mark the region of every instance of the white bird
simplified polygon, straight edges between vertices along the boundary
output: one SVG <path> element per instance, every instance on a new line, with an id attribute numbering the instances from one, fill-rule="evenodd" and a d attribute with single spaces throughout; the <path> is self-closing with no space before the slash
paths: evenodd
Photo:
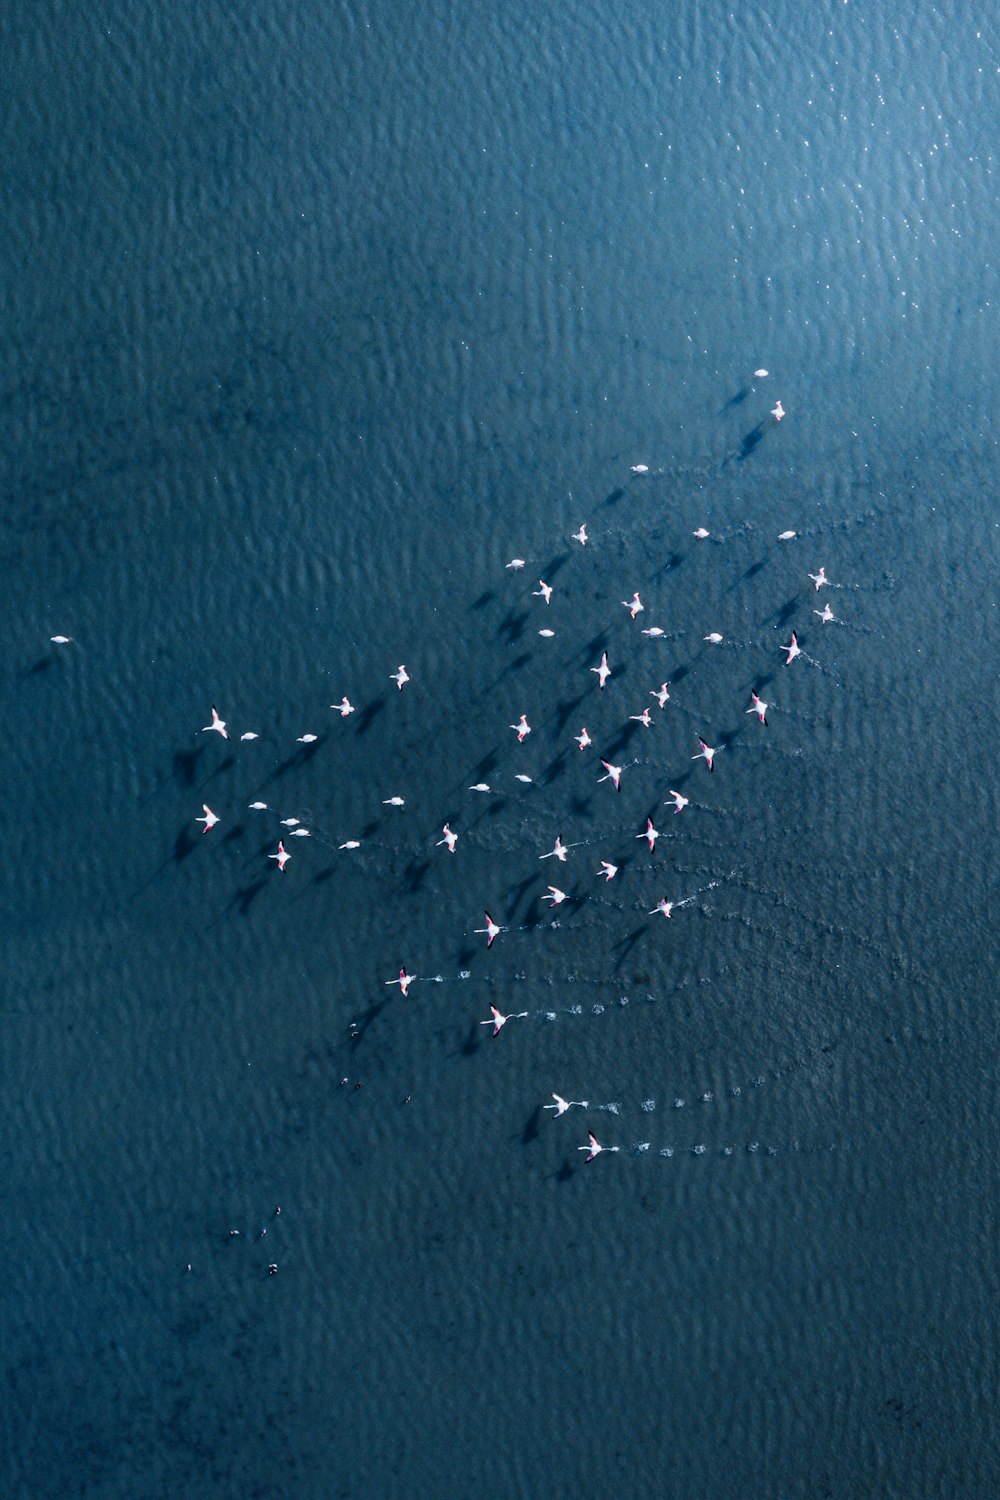
<path id="1" fill-rule="evenodd" d="M 66 637 L 62 635 L 56 635 L 50 638 L 50 642 L 56 644 L 60 644 L 60 645 L 73 643 L 72 638 Z"/>
<path id="2" fill-rule="evenodd" d="M 284 848 L 283 842 L 279 840 L 278 851 L 276 854 L 270 854 L 267 858 L 277 860 L 279 871 L 283 873 L 285 865 L 291 857 Z"/>
<path id="3" fill-rule="evenodd" d="M 352 850 L 362 846 L 359 840 L 349 840 L 337 847 L 340 850 Z"/>
<path id="4" fill-rule="evenodd" d="M 762 368 L 754 371 L 754 378 L 762 379 L 767 377 L 769 373 L 766 369 Z"/>
<path id="5" fill-rule="evenodd" d="M 704 637 L 703 640 L 714 645 L 718 645 L 722 643 L 724 638 L 719 632 L 712 632 Z"/>
<path id="6" fill-rule="evenodd" d="M 544 580 L 539 580 L 539 589 L 532 592 L 532 597 L 543 597 L 547 606 L 550 602 L 553 590 Z"/>
<path id="7" fill-rule="evenodd" d="M 645 474 L 649 472 L 648 465 L 644 464 L 637 464 L 630 466 L 630 471 L 635 474 Z"/>
<path id="8" fill-rule="evenodd" d="M 598 675 L 600 688 L 603 690 L 607 679 L 611 674 L 611 670 L 608 664 L 608 658 L 606 650 L 602 655 L 600 666 L 589 669 Z"/>
<path id="9" fill-rule="evenodd" d="M 405 997 L 409 986 L 412 983 L 414 976 L 408 974 L 403 966 L 399 972 L 399 977 L 385 982 L 386 985 L 393 985 L 398 984 L 401 990 L 401 994 Z"/>
<path id="10" fill-rule="evenodd" d="M 522 773 L 515 773 L 513 778 L 522 783 L 531 784 L 533 780 L 533 778 L 526 774 Z"/>
<path id="11" fill-rule="evenodd" d="M 592 1133 L 588 1133 L 589 1146 L 583 1146 L 576 1149 L 588 1153 L 585 1159 L 588 1163 L 593 1160 L 604 1151 L 615 1152 L 620 1148 L 616 1147 L 603 1147 Z"/>
<path id="12" fill-rule="evenodd" d="M 779 648 L 787 652 L 785 665 L 790 664 L 798 655 L 802 654 L 801 649 L 798 644 L 795 632 L 792 632 L 790 643 L 786 646 Z"/>
<path id="13" fill-rule="evenodd" d="M 817 575 L 807 574 L 813 582 L 814 582 L 816 592 L 823 586 L 828 585 L 829 581 L 825 574 L 825 569 L 822 565 Z"/>
<path id="14" fill-rule="evenodd" d="M 590 1104 L 586 1101 L 567 1101 L 557 1094 L 553 1093 L 551 1096 L 555 1103 L 543 1106 L 547 1110 L 552 1110 L 557 1118 L 571 1108 L 574 1107 L 588 1108 Z"/>
<path id="15" fill-rule="evenodd" d="M 699 744 L 701 748 L 698 754 L 692 757 L 692 761 L 699 758 L 705 759 L 710 771 L 714 769 L 713 762 L 715 754 L 724 749 L 726 747 L 711 747 L 703 740 L 699 738 Z"/>
<path id="16" fill-rule="evenodd" d="M 503 929 L 495 923 L 488 912 L 485 913 L 487 925 L 484 929 L 474 929 L 475 934 L 484 934 L 488 936 L 487 948 L 491 947 L 495 938 Z"/>
<path id="17" fill-rule="evenodd" d="M 654 851 L 656 839 L 660 836 L 658 832 L 653 825 L 651 819 L 647 816 L 647 822 L 646 831 L 634 837 L 641 839 L 644 838 L 648 841 L 650 852 Z"/>
<path id="18" fill-rule="evenodd" d="M 550 885 L 547 893 L 542 893 L 539 899 L 549 901 L 553 907 L 557 906 L 566 900 L 566 893 L 562 891 L 558 888 Z"/>
<path id="19" fill-rule="evenodd" d="M 225 721 L 222 721 L 214 704 L 212 707 L 212 722 L 207 726 L 203 726 L 202 732 L 214 731 L 217 732 L 225 739 L 229 738 L 226 728 Z"/>
<path id="20" fill-rule="evenodd" d="M 204 816 L 195 819 L 204 823 L 203 833 L 206 833 L 219 822 L 219 817 L 204 803 L 203 808 Z"/>
<path id="21" fill-rule="evenodd" d="M 786 415 L 779 398 L 775 408 L 771 409 L 771 414 L 778 423 Z"/>
<path id="22" fill-rule="evenodd" d="M 555 633 L 552 629 L 543 628 L 537 632 L 540 637 L 548 639 L 555 637 Z"/>
<path id="23" fill-rule="evenodd" d="M 525 1012 L 503 1015 L 495 1006 L 490 1005 L 491 1018 L 481 1022 L 480 1025 L 493 1025 L 492 1036 L 496 1037 L 507 1022 L 511 1019 L 528 1017 L 529 1012 Z"/>
<path id="24" fill-rule="evenodd" d="M 582 524 L 578 531 L 572 534 L 573 539 L 577 540 L 582 545 L 586 545 L 588 540 L 588 535 L 586 525 Z"/>
<path id="25" fill-rule="evenodd" d="M 355 707 L 350 702 L 345 694 L 340 703 L 330 705 L 331 709 L 335 709 L 340 713 L 342 717 L 346 717 L 355 711 Z"/>
<path id="26" fill-rule="evenodd" d="M 699 539 L 708 539 L 710 535 L 709 531 L 703 527 L 700 527 L 693 531 L 692 535 Z"/>
<path id="27" fill-rule="evenodd" d="M 630 617 L 634 620 L 638 614 L 644 610 L 638 591 L 634 593 L 631 601 L 622 601 L 623 606 L 628 609 L 630 613 Z"/>
<path id="28" fill-rule="evenodd" d="M 588 747 L 593 742 L 586 727 L 584 726 L 580 734 L 573 739 L 577 742 L 581 751 Z"/>
<path id="29" fill-rule="evenodd" d="M 605 769 L 606 775 L 598 779 L 599 783 L 610 779 L 613 783 L 616 790 L 620 790 L 620 784 L 623 767 L 613 765 L 602 758 L 600 763 Z"/>
<path id="30" fill-rule="evenodd" d="M 650 712 L 647 707 L 641 714 L 629 716 L 630 721 L 634 721 L 642 723 L 646 727 L 651 727 L 651 719 Z"/>
<path id="31" fill-rule="evenodd" d="M 766 713 L 769 705 L 761 700 L 759 696 L 754 692 L 751 693 L 752 702 L 750 707 L 744 712 L 751 713 L 756 713 L 762 725 L 767 726 Z"/>
<path id="32" fill-rule="evenodd" d="M 482 793 L 487 793 L 491 791 L 490 785 L 485 783 L 479 783 L 471 785 L 471 786 L 467 789 Z"/>
<path id="33" fill-rule="evenodd" d="M 449 823 L 445 823 L 442 830 L 444 836 L 441 840 L 437 842 L 437 847 L 447 845 L 449 852 L 454 854 L 458 840 L 458 835 L 450 829 Z"/>
<path id="34" fill-rule="evenodd" d="M 308 733 L 296 738 L 296 742 L 306 744 L 310 744 L 316 742 L 318 736 L 312 733 Z"/>
<path id="35" fill-rule="evenodd" d="M 618 873 L 618 867 L 612 863 L 607 861 L 601 861 L 600 868 L 597 874 L 604 877 L 606 881 L 610 881 Z"/>
<path id="36" fill-rule="evenodd" d="M 251 810 L 266 810 L 268 806 L 265 802 L 259 801 L 255 801 L 248 805 Z"/>
<path id="37" fill-rule="evenodd" d="M 299 827 L 292 830 L 291 836 L 302 837 L 310 837 L 311 835 L 310 831 L 301 827 Z"/>
<path id="38" fill-rule="evenodd" d="M 525 560 L 520 558 L 514 558 L 505 565 L 506 569 L 517 570 L 522 570 L 525 566 Z"/>
<path id="39" fill-rule="evenodd" d="M 280 821 L 282 826 L 293 828 L 299 824 L 301 820 L 300 820 L 295 817 L 290 817 Z"/>
<path id="40" fill-rule="evenodd" d="M 409 675 L 406 670 L 405 665 L 401 664 L 395 673 L 390 675 L 390 679 L 396 682 L 398 690 L 402 691 L 403 687 L 410 679 Z"/>
<path id="41" fill-rule="evenodd" d="M 668 902 L 665 898 L 661 898 L 652 911 L 646 914 L 651 915 L 662 913 L 665 917 L 670 918 L 675 902 Z"/>
<path id="42" fill-rule="evenodd" d="M 566 862 L 567 858 L 567 849 L 561 840 L 561 836 L 557 836 L 553 850 L 538 857 L 542 859 L 550 857 L 555 857 L 561 862 Z"/>
<path id="43" fill-rule="evenodd" d="M 670 790 L 669 795 L 674 801 L 674 809 L 675 815 L 680 813 L 689 803 L 689 800 L 676 790 Z"/>
<path id="44" fill-rule="evenodd" d="M 382 805 L 390 805 L 396 807 L 400 807 L 405 805 L 405 799 L 399 796 L 393 796 L 387 799 L 382 799 Z"/>
<path id="45" fill-rule="evenodd" d="M 786 530 L 778 535 L 778 541 L 784 542 L 789 541 L 795 538 L 797 534 L 795 530 Z"/>
<path id="46" fill-rule="evenodd" d="M 822 611 L 816 610 L 813 611 L 821 620 L 823 624 L 833 622 L 836 618 L 828 602 Z"/>
<path id="47" fill-rule="evenodd" d="M 241 741 L 254 741 L 260 737 L 256 732 L 244 732 L 240 737 Z"/>
<path id="48" fill-rule="evenodd" d="M 663 682 L 658 690 L 650 690 L 650 695 L 656 698 L 661 709 L 664 708 L 666 703 L 670 699 L 669 682 Z"/>
<path id="49" fill-rule="evenodd" d="M 518 742 L 521 743 L 532 730 L 526 719 L 526 715 L 522 713 L 518 723 L 508 726 L 517 732 Z"/>
<path id="50" fill-rule="evenodd" d="M 647 637 L 656 639 L 665 636 L 665 631 L 659 627 L 642 628 L 641 633 Z"/>

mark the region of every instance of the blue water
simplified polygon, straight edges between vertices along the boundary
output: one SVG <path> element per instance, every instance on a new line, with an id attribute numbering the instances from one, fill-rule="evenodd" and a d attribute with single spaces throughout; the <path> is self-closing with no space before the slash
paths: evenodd
<path id="1" fill-rule="evenodd" d="M 4 325 L 1 553 L 6 605 L 0 774 L 5 793 L 3 1049 L 4 1369 L 0 1494 L 13 1497 L 583 1497 L 987 1497 L 1000 1483 L 995 1437 L 997 678 L 997 148 L 1000 33 L 989 9 L 946 4 L 319 4 L 124 3 L 112 9 L 10 7 L 0 19 Z M 541 1109 L 554 1091 L 592 1106 L 554 1119 Z M 625 766 L 620 795 L 598 782 L 600 755 Z M 489 1005 L 529 1013 L 489 1040 Z M 693 760 L 699 734 L 723 748 L 713 775 Z M 576 847 L 565 865 L 538 861 L 558 835 Z M 771 705 L 766 730 L 745 713 L 753 688 Z M 603 695 L 589 670 L 607 649 L 614 674 Z M 617 1151 L 583 1164 L 588 1129 Z M 234 738 L 200 733 L 216 703 Z M 406 998 L 386 985 L 402 964 L 417 977 Z M 283 831 L 292 860 L 282 876 L 268 858 Z M 539 897 L 551 881 L 572 898 L 550 913 Z M 483 909 L 509 929 L 485 950 Z M 638 838 L 650 814 L 662 835 L 652 855 Z M 460 835 L 455 856 L 436 846 L 446 819 Z M 792 629 L 806 655 L 782 665 Z M 649 918 L 659 897 L 691 903 Z"/>

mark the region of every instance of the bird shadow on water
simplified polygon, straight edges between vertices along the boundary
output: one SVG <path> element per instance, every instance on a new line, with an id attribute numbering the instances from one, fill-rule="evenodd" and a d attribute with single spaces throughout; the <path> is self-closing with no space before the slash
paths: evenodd
<path id="1" fill-rule="evenodd" d="M 553 716 L 555 723 L 555 731 L 558 735 L 563 733 L 570 718 L 582 702 L 585 695 L 582 693 L 571 699 L 559 701 Z"/>
<path id="2" fill-rule="evenodd" d="M 762 624 L 772 623 L 779 629 L 787 626 L 799 610 L 799 595 L 794 595 L 763 621 Z"/>
<path id="3" fill-rule="evenodd" d="M 203 785 L 207 786 L 214 779 L 228 771 L 236 764 L 236 755 L 230 754 L 223 759 L 207 777 Z"/>
<path id="4" fill-rule="evenodd" d="M 527 612 L 510 610 L 498 626 L 498 634 L 504 638 L 508 644 L 513 644 L 520 639 L 524 632 L 529 617 Z"/>
<path id="5" fill-rule="evenodd" d="M 621 728 L 610 745 L 606 749 L 604 758 L 611 760 L 618 752 L 627 750 L 634 736 L 640 727 L 638 723 L 628 723 Z"/>
<path id="6" fill-rule="evenodd" d="M 753 387 L 749 384 L 744 386 L 726 401 L 716 414 L 717 418 L 738 407 L 745 402 Z"/>
<path id="7" fill-rule="evenodd" d="M 267 877 L 261 876 L 235 892 L 232 900 L 226 908 L 227 913 L 236 908 L 241 916 L 247 915 L 254 900 L 267 883 Z"/>
<path id="8" fill-rule="evenodd" d="M 404 870 L 402 876 L 403 883 L 410 894 L 416 894 L 420 889 L 431 866 L 431 861 L 427 859 L 420 860 L 411 859 Z"/>
<path id="9" fill-rule="evenodd" d="M 765 418 L 743 436 L 737 449 L 724 460 L 722 467 L 726 466 L 732 458 L 739 463 L 746 461 L 756 450 L 763 438 L 770 424 Z"/>
<path id="10" fill-rule="evenodd" d="M 464 1041 L 459 1049 L 461 1056 L 470 1057 L 475 1056 L 481 1045 L 481 1037 L 478 1028 L 478 1023 L 472 1023 Z"/>
<path id="11" fill-rule="evenodd" d="M 371 1004 L 362 1015 L 360 1019 L 351 1023 L 350 1034 L 350 1049 L 352 1053 L 357 1050 L 366 1033 L 378 1016 L 385 1008 L 388 1002 L 383 1000 Z"/>
<path id="12" fill-rule="evenodd" d="M 745 570 L 737 581 L 731 584 L 727 592 L 731 592 L 738 588 L 741 584 L 753 578 L 763 570 L 769 560 L 765 557 L 758 560 L 752 564 Z"/>
<path id="13" fill-rule="evenodd" d="M 547 581 L 551 581 L 566 564 L 570 557 L 570 552 L 564 552 L 555 555 L 546 565 L 542 571 L 542 575 Z"/>
<path id="14" fill-rule="evenodd" d="M 40 676 L 51 669 L 54 664 L 54 658 L 50 655 L 39 658 L 32 666 L 25 669 L 20 675 L 19 680 L 23 681 L 31 677 L 35 677 Z"/>
<path id="15" fill-rule="evenodd" d="M 496 687 L 507 678 L 517 673 L 531 661 L 533 653 L 529 651 L 523 651 L 505 665 L 493 680 L 485 692 L 485 696 L 489 696 Z"/>
<path id="16" fill-rule="evenodd" d="M 525 909 L 521 925 L 524 931 L 533 932 L 546 922 L 548 908 L 532 904 Z"/>
<path id="17" fill-rule="evenodd" d="M 568 751 L 562 749 L 554 758 L 544 770 L 540 779 L 543 785 L 549 785 L 565 772 L 568 755 Z"/>
<path id="18" fill-rule="evenodd" d="M 481 594 L 469 607 L 470 612 L 483 609 L 497 597 L 496 591 L 492 589 L 488 589 Z"/>
<path id="19" fill-rule="evenodd" d="M 303 746 L 288 757 L 263 781 L 262 786 L 270 785 L 290 771 L 300 768 L 308 764 L 320 750 L 328 737 L 326 734 L 318 737 L 314 743 Z"/>
<path id="20" fill-rule="evenodd" d="M 626 495 L 626 490 L 622 487 L 617 487 L 606 497 L 602 503 L 603 507 L 613 507 L 619 503 Z"/>
<path id="21" fill-rule="evenodd" d="M 641 924 L 625 937 L 612 946 L 612 951 L 618 954 L 615 968 L 619 970 L 634 947 L 649 930 L 650 926 L 648 921 Z"/>
<path id="22" fill-rule="evenodd" d="M 464 775 L 461 785 L 465 786 L 472 782 L 481 782 L 491 774 L 498 764 L 499 756 L 499 747 L 495 745 L 472 766 Z"/>
<path id="23" fill-rule="evenodd" d="M 172 760 L 172 769 L 175 776 L 185 785 L 189 787 L 193 786 L 196 780 L 198 760 L 205 747 L 201 745 L 195 748 L 179 750 L 174 753 Z"/>
<path id="24" fill-rule="evenodd" d="M 198 843 L 200 836 L 193 833 L 187 824 L 181 828 L 175 839 L 172 859 L 179 864 L 191 854 Z"/>
<path id="25" fill-rule="evenodd" d="M 577 659 L 593 658 L 608 650 L 610 636 L 607 630 L 602 630 L 587 643 L 578 654 Z"/>
<path id="26" fill-rule="evenodd" d="M 519 904 L 526 899 L 527 894 L 539 878 L 540 872 L 533 872 L 518 881 L 512 883 L 506 888 L 505 895 L 508 905 L 508 921 L 516 915 L 516 910 Z"/>
<path id="27" fill-rule="evenodd" d="M 652 581 L 654 582 L 665 574 L 679 568 L 686 559 L 688 554 L 674 551 L 669 554 L 659 569 L 654 572 L 652 576 Z"/>
<path id="28" fill-rule="evenodd" d="M 519 1138 L 522 1144 L 529 1145 L 539 1138 L 542 1119 L 542 1106 L 536 1105 L 520 1133 Z"/>
<path id="29" fill-rule="evenodd" d="M 386 706 L 387 700 L 386 694 L 382 694 L 365 707 L 362 711 L 356 727 L 356 734 L 360 736 L 368 733 L 378 716 Z"/>
<path id="30" fill-rule="evenodd" d="M 564 1184 L 570 1181 L 576 1174 L 579 1169 L 575 1161 L 568 1157 L 553 1175 L 556 1182 L 560 1184 Z"/>

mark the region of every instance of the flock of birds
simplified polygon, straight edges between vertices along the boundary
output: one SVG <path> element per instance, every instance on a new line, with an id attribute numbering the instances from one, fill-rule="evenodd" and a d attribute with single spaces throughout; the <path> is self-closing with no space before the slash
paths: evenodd
<path id="1" fill-rule="evenodd" d="M 285 831 L 278 839 L 277 849 L 266 856 L 283 874 L 292 858 L 284 839 L 311 837 L 311 831 L 293 816 L 280 820 Z M 490 1028 L 495 1039 L 511 1021 L 528 1017 L 527 1011 L 505 1013 L 491 1004 L 490 1015 L 479 1024 Z M 619 793 L 627 766 L 599 755 L 602 773 L 597 782 L 608 782 Z M 660 897 L 647 915 L 668 918 L 697 898 L 698 892 L 683 899 Z M 716 758 L 725 748 L 697 736 L 698 749 L 690 760 L 704 762 L 709 772 L 714 772 Z M 602 694 L 615 673 L 606 649 L 589 671 L 597 677 L 597 688 Z M 558 1118 L 575 1108 L 588 1109 L 587 1101 L 569 1100 L 554 1092 L 545 1108 Z M 474 929 L 477 935 L 485 936 L 487 949 L 507 930 L 486 910 L 484 927 Z M 576 845 L 568 844 L 557 834 L 553 847 L 538 858 L 565 864 Z M 761 727 L 767 727 L 769 704 L 753 690 L 745 712 L 755 716 Z M 603 1145 L 591 1131 L 585 1146 L 578 1147 L 589 1163 L 602 1153 L 619 1151 L 620 1147 Z M 228 725 L 213 704 L 210 721 L 200 731 L 230 740 Z M 447 821 L 436 844 L 455 856 L 461 836 Z M 649 689 L 658 713 L 664 713 L 671 698 L 669 680 Z M 633 622 L 646 612 L 639 590 L 621 602 Z M 567 891 L 552 883 L 539 898 L 555 909 L 567 900 Z M 541 601 L 547 612 L 557 591 L 542 578 L 530 596 Z M 689 798 L 676 789 L 668 788 L 668 805 L 676 817 L 689 807 Z M 206 836 L 221 823 L 220 815 L 205 803 L 199 821 Z M 645 829 L 635 834 L 653 853 L 660 833 L 648 815 Z M 789 642 L 781 647 L 788 668 L 804 653 L 793 630 Z M 601 858 L 595 876 L 608 883 L 616 878 L 620 867 L 613 860 Z M 510 727 L 522 745 L 533 732 L 525 712 Z M 403 967 L 385 985 L 398 986 L 404 997 L 415 977 Z M 401 693 L 412 680 L 406 666 L 401 663 L 390 678 Z M 346 694 L 329 708 L 345 719 L 357 711 Z M 627 717 L 647 730 L 654 724 L 653 710 L 648 707 Z M 824 567 L 808 575 L 816 592 L 830 585 Z M 573 740 L 582 753 L 594 742 L 585 724 Z M 580 547 L 587 547 L 591 540 L 585 523 L 571 537 Z M 836 618 L 828 603 L 814 612 L 824 626 Z M 713 630 L 702 638 L 710 647 L 723 645 L 723 634 Z M 659 626 L 642 627 L 642 635 L 654 640 L 667 634 Z M 516 574 L 527 566 L 525 558 L 513 557 L 505 567 Z M 309 732 L 297 736 L 296 743 L 305 747 L 315 743 L 319 736 Z M 362 840 L 351 837 L 336 847 L 346 851 L 360 849 Z M 712 533 L 701 525 L 692 534 L 698 542 L 708 541 Z M 793 529 L 780 532 L 777 541 L 790 544 L 797 534 Z M 638 478 L 649 473 L 648 465 L 634 464 L 630 472 Z M 777 423 L 786 415 L 779 400 L 770 413 Z M 383 799 L 386 806 L 403 807 L 405 798 L 395 796 Z M 490 792 L 490 785 L 481 781 L 468 788 L 473 793 Z M 53 636 L 52 643 L 63 646 L 72 644 L 71 637 Z M 248 804 L 253 811 L 267 811 L 267 804 L 258 800 Z M 261 738 L 250 729 L 239 736 L 243 742 Z M 556 633 L 544 625 L 537 633 L 547 639 Z M 520 771 L 516 779 L 531 783 L 532 777 Z M 768 371 L 758 370 L 754 376 L 764 378 Z"/>
<path id="2" fill-rule="evenodd" d="M 277 850 L 266 855 L 283 874 L 292 857 L 284 838 L 309 838 L 312 832 L 293 816 L 280 820 L 285 832 L 278 839 Z M 495 1039 L 511 1021 L 529 1017 L 527 1011 L 505 1013 L 491 1004 L 490 1015 L 479 1024 L 490 1028 Z M 697 892 L 681 900 L 660 896 L 648 915 L 669 918 L 702 894 Z M 596 779 L 620 792 L 626 765 L 598 756 L 603 774 Z M 698 749 L 690 760 L 704 762 L 709 772 L 714 772 L 716 757 L 726 749 L 697 736 Z M 597 677 L 597 688 L 602 694 L 615 673 L 606 649 L 589 671 Z M 588 1110 L 588 1101 L 566 1099 L 554 1092 L 545 1108 L 558 1118 L 575 1108 Z M 484 927 L 474 929 L 476 935 L 485 936 L 487 949 L 507 930 L 486 910 Z M 768 725 L 769 704 L 753 690 L 745 712 L 754 716 L 762 728 Z M 557 834 L 553 847 L 537 857 L 566 864 L 575 845 L 566 843 Z M 622 1149 L 602 1144 L 591 1130 L 586 1145 L 578 1147 L 589 1163 L 601 1154 Z M 455 856 L 461 836 L 446 821 L 435 845 Z M 230 740 L 228 725 L 213 704 L 210 721 L 200 731 Z M 671 698 L 669 680 L 649 689 L 659 714 L 664 712 Z M 621 602 L 634 623 L 646 610 L 638 589 Z M 781 646 L 787 668 L 804 654 L 794 630 L 787 644 Z M 555 909 L 568 899 L 566 891 L 551 883 L 539 898 Z M 594 876 L 608 883 L 617 877 L 620 866 L 610 859 L 601 859 Z M 557 591 L 542 578 L 530 596 L 541 601 L 547 611 Z M 223 820 L 205 803 L 197 820 L 207 835 Z M 635 834 L 653 853 L 660 833 L 648 815 L 645 829 Z M 668 788 L 668 803 L 676 817 L 688 808 L 690 799 L 674 788 Z M 415 978 L 404 967 L 384 984 L 398 987 L 404 997 Z M 522 745 L 533 732 L 525 712 L 510 727 Z M 628 716 L 628 722 L 650 729 L 655 721 L 649 706 Z M 406 666 L 401 663 L 390 678 L 401 693 L 412 680 Z M 345 719 L 357 711 L 346 694 L 329 708 Z M 831 584 L 823 566 L 807 575 L 817 593 Z M 594 743 L 585 724 L 572 739 L 582 753 Z M 828 603 L 813 611 L 824 626 L 837 619 Z M 571 537 L 580 547 L 587 547 L 591 540 L 585 523 Z M 666 636 L 663 628 L 652 626 L 641 628 L 641 634 L 653 640 Z M 525 558 L 513 557 L 505 567 L 516 574 L 527 567 Z M 703 637 L 705 644 L 721 647 L 725 637 L 714 630 Z M 298 735 L 295 743 L 307 747 L 319 739 L 313 732 Z M 336 846 L 341 851 L 360 849 L 362 840 L 351 838 Z M 708 541 L 712 533 L 702 525 L 692 532 L 698 542 Z M 794 542 L 797 533 L 789 528 L 776 536 L 779 543 Z M 402 796 L 383 798 L 384 806 L 403 807 L 406 801 Z M 49 639 L 60 647 L 73 645 L 72 638 L 58 634 Z M 647 464 L 634 464 L 630 472 L 638 478 L 650 472 Z M 489 793 L 490 785 L 479 781 L 468 788 L 472 793 Z M 786 415 L 780 400 L 770 413 L 777 423 Z M 239 736 L 248 743 L 261 737 L 250 729 Z M 556 632 L 544 625 L 537 631 L 542 638 L 551 638 Z M 248 804 L 253 811 L 269 810 L 263 801 Z M 523 771 L 515 774 L 519 781 L 529 783 L 534 779 Z M 767 370 L 757 370 L 754 377 L 766 378 Z"/>

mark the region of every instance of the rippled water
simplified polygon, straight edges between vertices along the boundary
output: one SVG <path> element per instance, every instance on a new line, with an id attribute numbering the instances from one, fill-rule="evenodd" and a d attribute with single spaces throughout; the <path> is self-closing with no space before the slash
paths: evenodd
<path id="1" fill-rule="evenodd" d="M 134 0 L 108 15 L 62 6 L 3 17 L 4 427 L 0 540 L 9 622 L 3 659 L 5 1223 L 3 1494 L 14 1496 L 856 1496 L 981 1496 L 995 1492 L 995 1049 L 996 671 L 997 24 L 971 5 L 352 5 L 231 8 Z M 309 827 L 283 876 L 268 859 L 287 816 Z M 554 1120 L 541 1109 L 554 1091 L 592 1106 Z M 714 776 L 692 759 L 699 735 L 723 748 Z M 600 755 L 625 766 L 620 795 L 598 782 Z M 490 1041 L 488 1007 L 527 1013 Z M 216 702 L 234 739 L 199 733 Z M 617 1152 L 583 1165 L 587 1129 Z M 558 835 L 574 847 L 565 865 L 539 861 Z M 590 670 L 607 649 L 614 675 L 602 695 Z M 746 711 L 753 688 L 771 705 L 765 730 Z M 551 913 L 538 898 L 551 880 L 572 898 Z M 806 655 L 786 669 L 780 648 L 795 629 Z M 406 998 L 386 985 L 402 964 L 417 977 Z M 455 857 L 435 845 L 445 820 L 460 834 Z M 508 929 L 485 950 L 483 909 Z M 662 834 L 652 855 L 639 838 L 648 815 Z M 202 836 L 202 802 L 222 821 Z"/>

